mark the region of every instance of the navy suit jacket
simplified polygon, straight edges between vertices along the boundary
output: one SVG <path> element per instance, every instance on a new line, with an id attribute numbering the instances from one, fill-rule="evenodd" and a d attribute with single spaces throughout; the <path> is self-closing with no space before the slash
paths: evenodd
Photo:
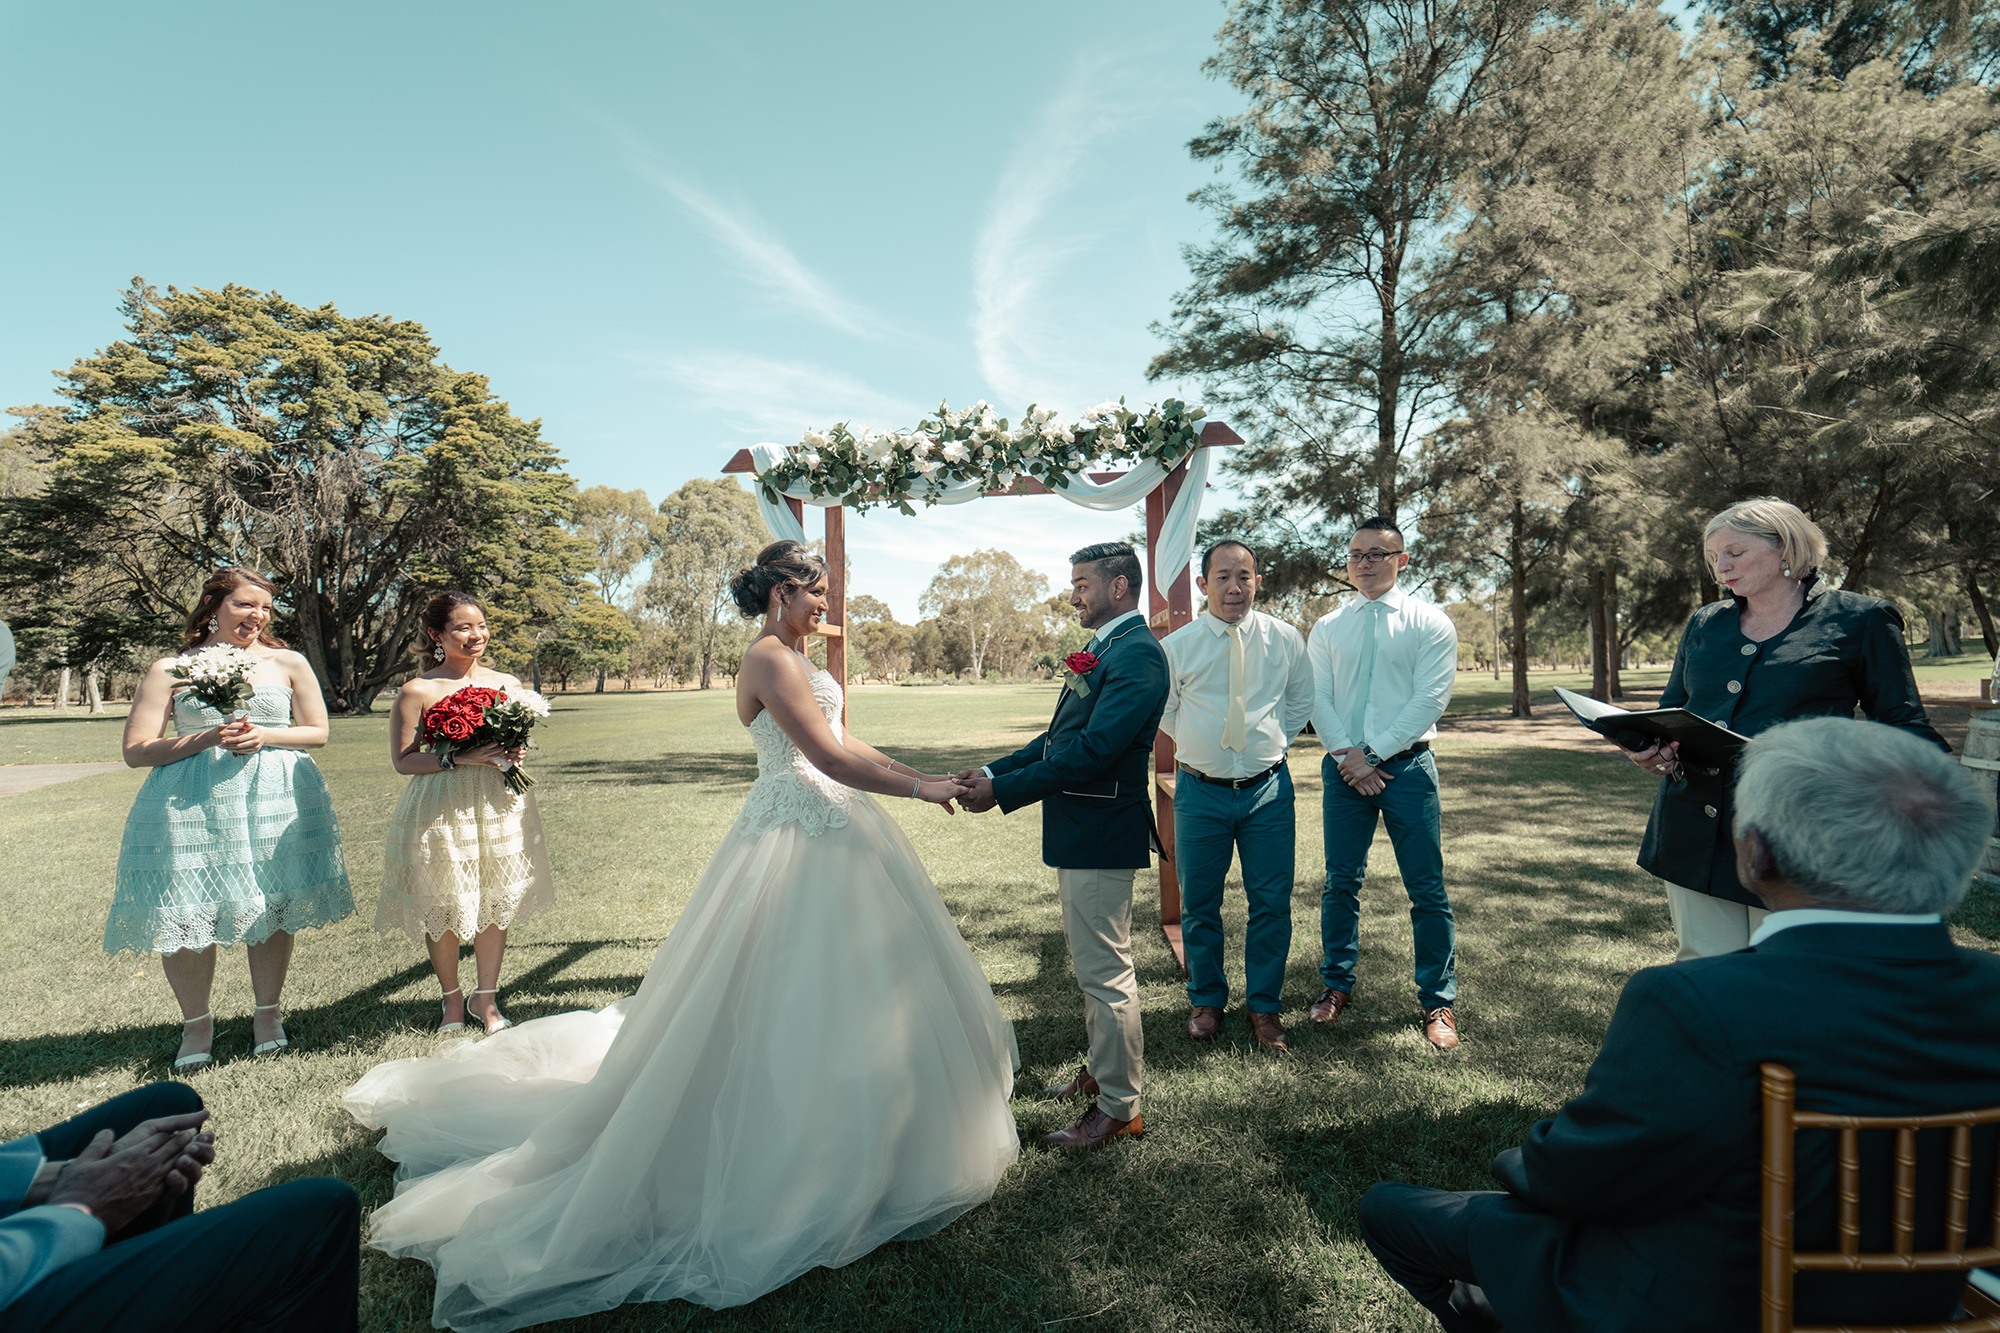
<path id="1" fill-rule="evenodd" d="M 1094 648 L 1100 665 L 1086 677 L 1089 693 L 1081 696 L 1065 685 L 1048 729 L 1015 753 L 990 763 L 997 805 L 1006 813 L 1039 800 L 1043 805 L 1043 859 L 1048 866 L 1075 869 L 1134 869 L 1148 867 L 1155 836 L 1150 800 L 1151 754 L 1170 687 L 1166 656 L 1142 617 L 1121 624 L 1108 641 Z"/>
<path id="2" fill-rule="evenodd" d="M 1493 1165 L 1509 1193 L 1476 1199 L 1468 1235 L 1477 1279 L 1508 1329 L 1585 1333 L 1751 1333 L 1759 1310 L 1760 1063 L 1775 1060 L 1797 1074 L 1800 1109 L 1871 1116 L 1934 1113 L 2000 1106 L 2000 958 L 1955 946 L 1943 925 L 1796 925 L 1747 950 L 1638 971 L 1625 989 L 1583 1092 Z M 1801 1273 L 1795 1287 L 1801 1322 L 1940 1320 L 1950 1315 L 1964 1274 L 1876 1275 Z M 1798 1250 L 1837 1249 L 1832 1202 L 1835 1135 L 1817 1130 L 1798 1135 L 1796 1203 Z M 1863 1248 L 1887 1249 L 1888 1136 L 1863 1136 Z M 1918 1249 L 1940 1245 L 1945 1132 L 1920 1135 Z M 1991 1125 L 1975 1141 L 1972 1244 L 1981 1244 L 1991 1215 L 1996 1149 Z"/>

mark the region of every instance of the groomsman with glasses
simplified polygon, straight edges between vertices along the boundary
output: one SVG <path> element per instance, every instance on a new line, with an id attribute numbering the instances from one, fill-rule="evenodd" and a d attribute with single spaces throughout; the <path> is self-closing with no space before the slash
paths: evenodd
<path id="1" fill-rule="evenodd" d="M 1312 721 L 1328 752 L 1323 764 L 1326 879 L 1322 900 L 1323 992 L 1309 1013 L 1314 1023 L 1334 1023 L 1352 999 L 1358 950 L 1359 893 L 1378 819 L 1386 826 L 1411 908 L 1417 985 L 1425 1038 L 1441 1050 L 1457 1045 L 1454 921 L 1443 878 L 1438 778 L 1430 743 L 1451 694 L 1457 665 L 1457 635 L 1442 609 L 1406 595 L 1396 584 L 1409 559 L 1401 531 L 1390 517 L 1365 519 L 1349 544 L 1346 570 L 1359 595 L 1315 623 L 1307 647 L 1316 682 Z"/>
<path id="2" fill-rule="evenodd" d="M 1285 1052 L 1281 996 L 1291 937 L 1291 896 L 1295 864 L 1294 792 L 1284 757 L 1312 714 L 1313 684 L 1304 638 L 1294 627 L 1252 607 L 1260 583 L 1254 552 L 1240 541 L 1224 540 L 1204 551 L 1199 584 L 1207 599 L 1207 613 L 1166 638 L 1170 693 L 1159 728 L 1174 738 L 1178 772 L 1173 796 L 1175 861 L 1183 892 L 1183 920 L 1191 1009 L 1187 1033 L 1198 1041 L 1218 1035 L 1229 998 L 1221 916 L 1224 883 L 1233 855 L 1240 857 L 1248 914 L 1244 945 L 1245 996 L 1252 1033 L 1263 1046 Z"/>

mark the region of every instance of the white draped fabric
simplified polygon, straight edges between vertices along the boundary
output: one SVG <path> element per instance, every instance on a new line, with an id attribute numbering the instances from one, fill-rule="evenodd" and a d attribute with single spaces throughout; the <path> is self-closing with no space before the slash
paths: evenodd
<path id="1" fill-rule="evenodd" d="M 1198 447 L 1190 452 L 1186 480 L 1168 511 L 1154 549 L 1149 554 L 1155 586 L 1165 591 L 1191 563 L 1195 553 L 1196 532 L 1209 465 L 1209 450 Z M 1172 467 L 1150 460 L 1137 464 L 1121 476 L 1104 483 L 1095 482 L 1084 471 L 1070 474 L 1066 488 L 1049 487 L 1050 492 L 1078 505 L 1098 511 L 1117 511 L 1138 503 L 1164 482 Z M 960 504 L 984 494 L 984 482 L 978 479 L 946 485 L 920 477 L 906 493 L 912 501 L 939 504 Z M 806 541 L 802 522 L 784 502 L 770 499 L 759 484 L 755 489 L 760 511 L 773 538 Z M 784 446 L 761 442 L 749 450 L 759 475 L 781 461 L 787 451 Z M 839 506 L 840 496 L 812 496 L 809 484 L 796 482 L 781 494 L 818 507 Z"/>

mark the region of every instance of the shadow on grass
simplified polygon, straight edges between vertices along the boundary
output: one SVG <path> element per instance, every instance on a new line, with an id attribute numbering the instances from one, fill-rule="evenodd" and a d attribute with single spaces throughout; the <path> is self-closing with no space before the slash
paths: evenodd
<path id="1" fill-rule="evenodd" d="M 25 1087 L 137 1067 L 145 1077 L 170 1078 L 172 1057 L 179 1040 L 179 1025 L 163 1020 L 103 1030 L 49 1034 L 0 1044 L 0 1088 Z M 439 1019 L 438 997 L 433 993 L 416 1000 L 391 1000 L 396 993 L 435 978 L 427 958 L 326 1003 L 284 1010 L 285 1031 L 300 1049 L 329 1049 L 342 1043 L 371 1043 L 394 1031 L 434 1028 Z M 509 952 L 513 961 L 547 952 L 552 955 L 501 984 L 499 1000 L 512 1019 L 523 1021 L 592 1004 L 599 1006 L 636 990 L 644 973 L 564 976 L 577 963 L 604 948 L 631 948 L 629 940 L 607 939 L 515 945 Z M 247 1015 L 217 1020 L 212 1046 L 220 1063 L 232 1061 L 251 1045 L 251 1018 Z M 473 948 L 467 942 L 460 947 L 461 966 L 469 966 Z"/>

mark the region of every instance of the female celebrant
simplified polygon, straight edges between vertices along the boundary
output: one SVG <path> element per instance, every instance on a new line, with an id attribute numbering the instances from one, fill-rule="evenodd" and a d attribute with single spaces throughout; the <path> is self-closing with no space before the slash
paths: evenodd
<path id="1" fill-rule="evenodd" d="M 1016 1064 L 1012 1030 L 905 834 L 866 793 L 950 804 L 960 785 L 895 763 L 841 730 L 841 686 L 804 657 L 805 638 L 824 613 L 824 563 L 805 546 L 775 542 L 732 585 L 740 610 L 764 621 L 737 679 L 737 710 L 758 755 L 758 777 L 635 995 L 599 1011 L 553 1015 L 433 1059 L 390 1062 L 371 1071 L 343 1100 L 361 1122 L 388 1129 L 380 1150 L 400 1162 L 397 1197 L 371 1217 L 371 1244 L 436 1268 L 435 1325 L 493 1333 L 640 1301 L 687 1300 L 717 1309 L 746 1303 L 815 1267 L 845 1265 L 885 1242 L 930 1234 L 990 1197 L 1019 1147 L 1008 1103 Z"/>
<path id="2" fill-rule="evenodd" d="M 211 1063 L 214 1021 L 209 1008 L 218 944 L 245 943 L 254 997 L 251 1054 L 268 1056 L 288 1046 L 279 1002 L 297 930 L 339 921 L 355 911 L 335 816 L 324 781 L 306 750 L 326 744 L 329 722 L 316 678 L 304 656 L 289 650 L 271 632 L 273 584 L 252 570 L 229 568 L 211 575 L 187 621 L 183 652 L 151 664 L 138 687 L 123 735 L 123 758 L 130 767 L 151 768 L 125 824 L 104 950 L 158 953 L 183 1015 L 183 1036 L 173 1068 L 183 1072 Z M 238 649 L 248 697 L 244 711 L 227 716 L 182 681 L 194 652 Z M 166 735 L 170 712 L 177 734 Z"/>
<path id="3" fill-rule="evenodd" d="M 466 593 L 449 591 L 432 598 L 421 617 L 421 649 L 431 667 L 401 686 L 391 713 L 390 757 L 396 772 L 410 776 L 394 810 L 386 840 L 383 879 L 375 926 L 379 931 L 401 930 L 425 944 L 444 996 L 439 1032 L 461 1031 L 468 1013 L 490 1034 L 509 1026 L 496 1002 L 508 928 L 518 919 L 548 908 L 554 896 L 538 811 L 532 793 L 509 785 L 502 767 L 520 764 L 524 752 L 490 743 L 456 753 L 424 750 L 420 727 L 425 710 L 467 687 L 522 691 L 519 680 L 481 665 L 490 638 L 482 606 Z M 478 982 L 468 1000 L 459 978 L 459 940 L 472 938 Z"/>
<path id="4" fill-rule="evenodd" d="M 1927 721 L 1908 658 L 1901 614 L 1889 600 L 1827 587 L 1819 577 L 1828 546 L 1821 530 L 1797 507 L 1773 497 L 1759 497 L 1732 505 L 1708 521 L 1704 534 L 1705 554 L 1728 597 L 1697 609 L 1685 629 L 1659 708 L 1683 707 L 1747 738 L 1788 720 L 1816 716 L 1851 717 L 1857 703 L 1871 720 L 1904 728 L 1948 750 Z M 1730 797 L 1734 771 L 1679 763 L 1672 746 L 1656 746 L 1627 755 L 1634 763 L 1663 776 L 1637 862 L 1665 882 L 1681 960 L 1744 948 L 1766 912 L 1736 876 Z"/>

